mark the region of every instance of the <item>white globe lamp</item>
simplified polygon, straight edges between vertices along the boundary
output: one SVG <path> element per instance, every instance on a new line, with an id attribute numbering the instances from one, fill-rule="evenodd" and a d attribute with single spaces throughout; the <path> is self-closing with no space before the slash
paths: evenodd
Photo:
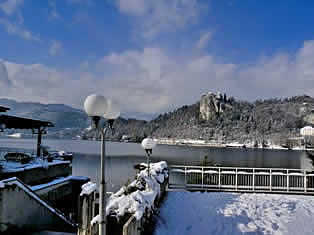
<path id="1" fill-rule="evenodd" d="M 148 173 L 148 177 L 150 174 L 150 156 L 152 153 L 152 149 L 156 146 L 156 142 L 151 138 L 146 138 L 142 140 L 141 144 L 142 148 L 146 151 L 147 157 L 147 163 Z"/>
<path id="2" fill-rule="evenodd" d="M 105 97 L 100 95 L 92 94 L 93 95 L 89 95 L 85 100 L 84 105 L 85 112 L 89 115 L 87 116 L 97 116 L 101 117 L 102 116 L 107 112 L 108 108 L 108 101 Z"/>
<path id="3" fill-rule="evenodd" d="M 156 142 L 151 138 L 146 138 L 142 141 L 141 145 L 144 150 L 151 150 L 156 146 Z"/>
<path id="4" fill-rule="evenodd" d="M 89 95 L 85 100 L 84 105 L 85 112 L 88 113 L 86 114 L 92 118 L 92 120 L 94 128 L 98 128 L 99 124 L 100 117 L 102 117 L 108 110 L 108 101 L 104 96 L 100 95 L 92 94 L 93 95 Z"/>

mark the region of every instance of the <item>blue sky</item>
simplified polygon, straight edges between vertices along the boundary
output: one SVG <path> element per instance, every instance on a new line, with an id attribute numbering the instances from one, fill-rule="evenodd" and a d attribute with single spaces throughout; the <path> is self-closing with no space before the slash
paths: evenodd
<path id="1" fill-rule="evenodd" d="M 1 96 L 22 100 L 49 103 L 64 103 L 81 109 L 85 97 L 91 93 L 98 93 L 118 100 L 124 112 L 155 113 L 167 111 L 184 104 L 196 103 L 202 93 L 209 91 L 221 91 L 240 99 L 253 100 L 261 98 L 278 97 L 306 94 L 313 95 L 314 89 L 314 1 L 304 1 L 208 0 L 19 0 L 0 0 L 0 86 Z"/>

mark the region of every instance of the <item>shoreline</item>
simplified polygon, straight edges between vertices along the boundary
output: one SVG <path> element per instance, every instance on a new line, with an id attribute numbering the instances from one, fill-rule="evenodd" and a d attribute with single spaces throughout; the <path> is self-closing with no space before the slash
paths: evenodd
<path id="1" fill-rule="evenodd" d="M 267 147 L 260 147 L 262 146 L 255 147 L 251 145 L 241 144 L 231 144 L 211 143 L 199 143 L 183 142 L 171 143 L 169 142 L 167 143 L 163 141 L 160 141 L 157 139 L 154 140 L 160 145 L 179 146 L 198 147 L 204 147 L 217 148 L 236 149 L 252 149 L 271 150 L 291 151 L 299 151 L 314 150 L 312 149 L 306 149 L 303 147 L 299 147 L 291 148 L 291 149 L 276 145 L 271 145 Z"/>

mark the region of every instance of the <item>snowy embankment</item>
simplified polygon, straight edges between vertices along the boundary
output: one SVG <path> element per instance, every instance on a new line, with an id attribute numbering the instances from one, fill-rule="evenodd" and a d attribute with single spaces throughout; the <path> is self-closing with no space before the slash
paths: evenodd
<path id="1" fill-rule="evenodd" d="M 313 222 L 314 210 L 314 198 L 309 196 L 303 196 L 264 194 L 247 194 L 225 193 L 175 192 L 171 192 L 161 207 L 160 214 L 157 220 L 155 235 L 196 234 L 231 234 L 235 235 L 240 234 L 296 234 L 300 235 L 305 234 L 314 234 L 314 226 Z"/>
<path id="2" fill-rule="evenodd" d="M 168 176 L 168 171 L 167 164 L 164 160 L 160 162 L 150 164 L 150 175 L 148 175 L 146 164 L 142 163 L 141 166 L 146 168 L 144 170 L 140 171 L 137 175 L 135 180 L 127 186 L 123 186 L 119 191 L 111 195 L 107 202 L 106 213 L 108 215 L 116 217 L 117 221 L 125 215 L 134 215 L 137 220 L 141 219 L 144 214 L 147 210 L 153 210 L 154 206 L 155 200 L 159 198 L 161 190 L 161 184 L 165 181 Z M 98 221 L 100 216 L 96 216 L 91 223 L 93 224 L 100 221 Z"/>

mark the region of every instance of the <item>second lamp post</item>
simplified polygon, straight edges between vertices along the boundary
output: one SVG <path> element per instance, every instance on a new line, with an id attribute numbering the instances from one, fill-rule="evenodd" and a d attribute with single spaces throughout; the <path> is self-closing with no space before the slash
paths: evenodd
<path id="1" fill-rule="evenodd" d="M 101 166 L 100 173 L 99 206 L 99 213 L 100 217 L 99 226 L 99 235 L 106 235 L 106 190 L 105 167 L 106 156 L 105 153 L 105 140 L 106 134 L 108 129 L 113 130 L 113 123 L 116 118 L 120 115 L 119 107 L 111 100 L 106 99 L 104 96 L 94 94 L 87 97 L 84 103 L 84 108 L 87 114 L 91 117 L 92 121 L 92 125 L 96 130 L 100 131 L 101 137 Z"/>

